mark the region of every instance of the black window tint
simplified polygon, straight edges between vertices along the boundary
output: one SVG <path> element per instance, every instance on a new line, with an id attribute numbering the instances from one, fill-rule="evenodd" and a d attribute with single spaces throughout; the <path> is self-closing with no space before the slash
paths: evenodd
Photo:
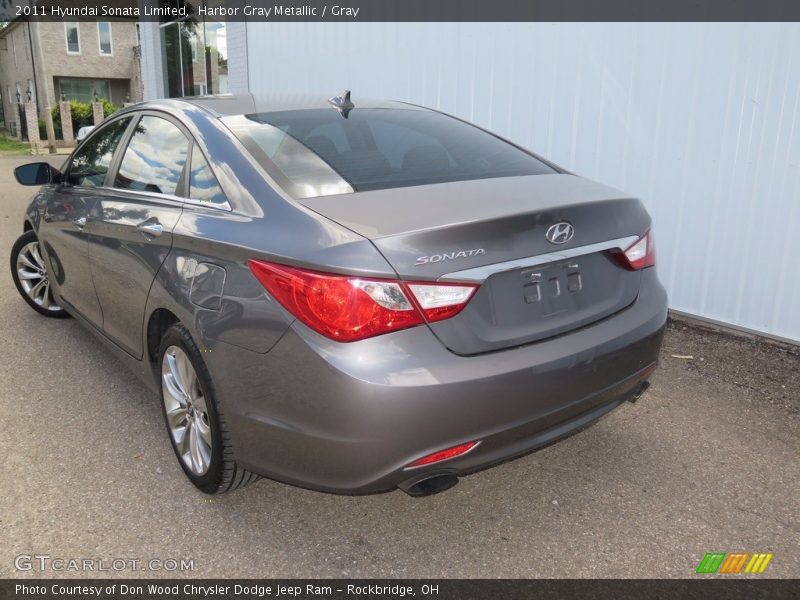
<path id="1" fill-rule="evenodd" d="M 299 198 L 343 193 L 343 185 L 333 185 L 337 177 L 353 191 L 374 190 L 466 180 L 554 173 L 553 169 L 527 152 L 472 125 L 434 111 L 411 109 L 357 108 L 344 115 L 334 109 L 314 109 L 265 113 L 227 119 L 229 126 L 258 161 L 280 182 L 282 176 L 288 180 L 287 191 Z M 289 137 L 295 144 L 287 143 Z M 302 163 L 303 169 L 295 168 Z"/>
<path id="2" fill-rule="evenodd" d="M 137 125 L 122 160 L 115 181 L 115 187 L 164 194 L 175 194 L 182 175 L 188 152 L 188 141 L 180 129 L 165 119 L 151 116 L 144 116 Z"/>
<path id="3" fill-rule="evenodd" d="M 437 138 L 420 131 L 401 126 L 384 120 L 379 120 L 370 123 L 370 131 L 374 137 L 377 148 L 381 148 L 391 167 L 396 170 L 401 170 L 412 165 L 417 169 L 433 171 L 452 169 L 454 165 L 454 161 L 447 150 Z"/>
<path id="4" fill-rule="evenodd" d="M 199 148 L 195 145 L 192 153 L 190 177 L 190 189 L 189 198 L 218 205 L 225 204 L 227 200 L 219 185 L 217 180 Z"/>
<path id="5" fill-rule="evenodd" d="M 351 145 L 346 135 L 345 129 L 342 123 L 338 121 L 331 121 L 314 128 L 308 133 L 303 141 L 307 146 L 325 150 L 329 148 L 331 152 L 345 152 L 351 150 Z"/>
<path id="6" fill-rule="evenodd" d="M 73 185 L 85 187 L 99 187 L 104 185 L 105 179 L 115 151 L 130 121 L 130 118 L 124 118 L 113 122 L 100 129 L 91 136 L 73 157 L 67 180 Z"/>

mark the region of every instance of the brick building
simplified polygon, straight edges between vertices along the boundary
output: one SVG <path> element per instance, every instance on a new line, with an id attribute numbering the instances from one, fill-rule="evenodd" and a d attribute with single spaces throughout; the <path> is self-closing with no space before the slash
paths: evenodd
<path id="1" fill-rule="evenodd" d="M 59 99 L 90 101 L 96 96 L 118 105 L 128 102 L 142 100 L 142 90 L 137 27 L 136 21 L 66 22 L 28 22 L 14 21 L 0 31 L 0 96 L 7 128 L 12 135 L 18 136 L 20 131 L 19 102 L 25 102 L 29 97 L 36 102 L 41 116 L 46 108 L 55 106 Z"/>

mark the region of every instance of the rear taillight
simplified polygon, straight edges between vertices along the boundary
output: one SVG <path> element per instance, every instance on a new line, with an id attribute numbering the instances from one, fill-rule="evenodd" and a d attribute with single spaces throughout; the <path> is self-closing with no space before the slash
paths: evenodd
<path id="1" fill-rule="evenodd" d="M 274 298 L 295 317 L 314 330 L 336 341 L 350 342 L 422 324 L 426 321 L 432 322 L 450 318 L 462 310 L 478 286 L 463 284 L 448 284 L 417 282 L 410 283 L 393 280 L 365 278 L 317 272 L 259 260 L 251 259 L 247 262 L 254 275 Z"/>
<path id="2" fill-rule="evenodd" d="M 621 265 L 631 270 L 638 270 L 655 265 L 655 251 L 654 240 L 652 231 L 648 231 L 629 247 L 623 251 L 614 253 L 613 255 Z"/>

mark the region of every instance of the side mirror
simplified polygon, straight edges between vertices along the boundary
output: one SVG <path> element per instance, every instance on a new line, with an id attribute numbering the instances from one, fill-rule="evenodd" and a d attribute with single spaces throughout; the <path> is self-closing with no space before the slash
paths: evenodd
<path id="1" fill-rule="evenodd" d="M 53 183 L 57 183 L 60 179 L 60 172 L 48 163 L 44 162 L 31 163 L 18 167 L 13 171 L 17 180 L 21 185 L 30 186 L 38 186 Z"/>

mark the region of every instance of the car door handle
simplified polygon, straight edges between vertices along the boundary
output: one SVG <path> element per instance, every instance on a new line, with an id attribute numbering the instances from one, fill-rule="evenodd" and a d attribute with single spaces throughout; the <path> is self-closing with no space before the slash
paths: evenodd
<path id="1" fill-rule="evenodd" d="M 163 232 L 163 226 L 157 222 L 148 221 L 141 222 L 137 227 L 140 231 L 147 235 L 155 237 L 161 236 Z"/>
<path id="2" fill-rule="evenodd" d="M 85 217 L 81 217 L 77 218 L 76 218 L 72 221 L 79 229 L 83 229 L 87 223 L 87 218 Z"/>

